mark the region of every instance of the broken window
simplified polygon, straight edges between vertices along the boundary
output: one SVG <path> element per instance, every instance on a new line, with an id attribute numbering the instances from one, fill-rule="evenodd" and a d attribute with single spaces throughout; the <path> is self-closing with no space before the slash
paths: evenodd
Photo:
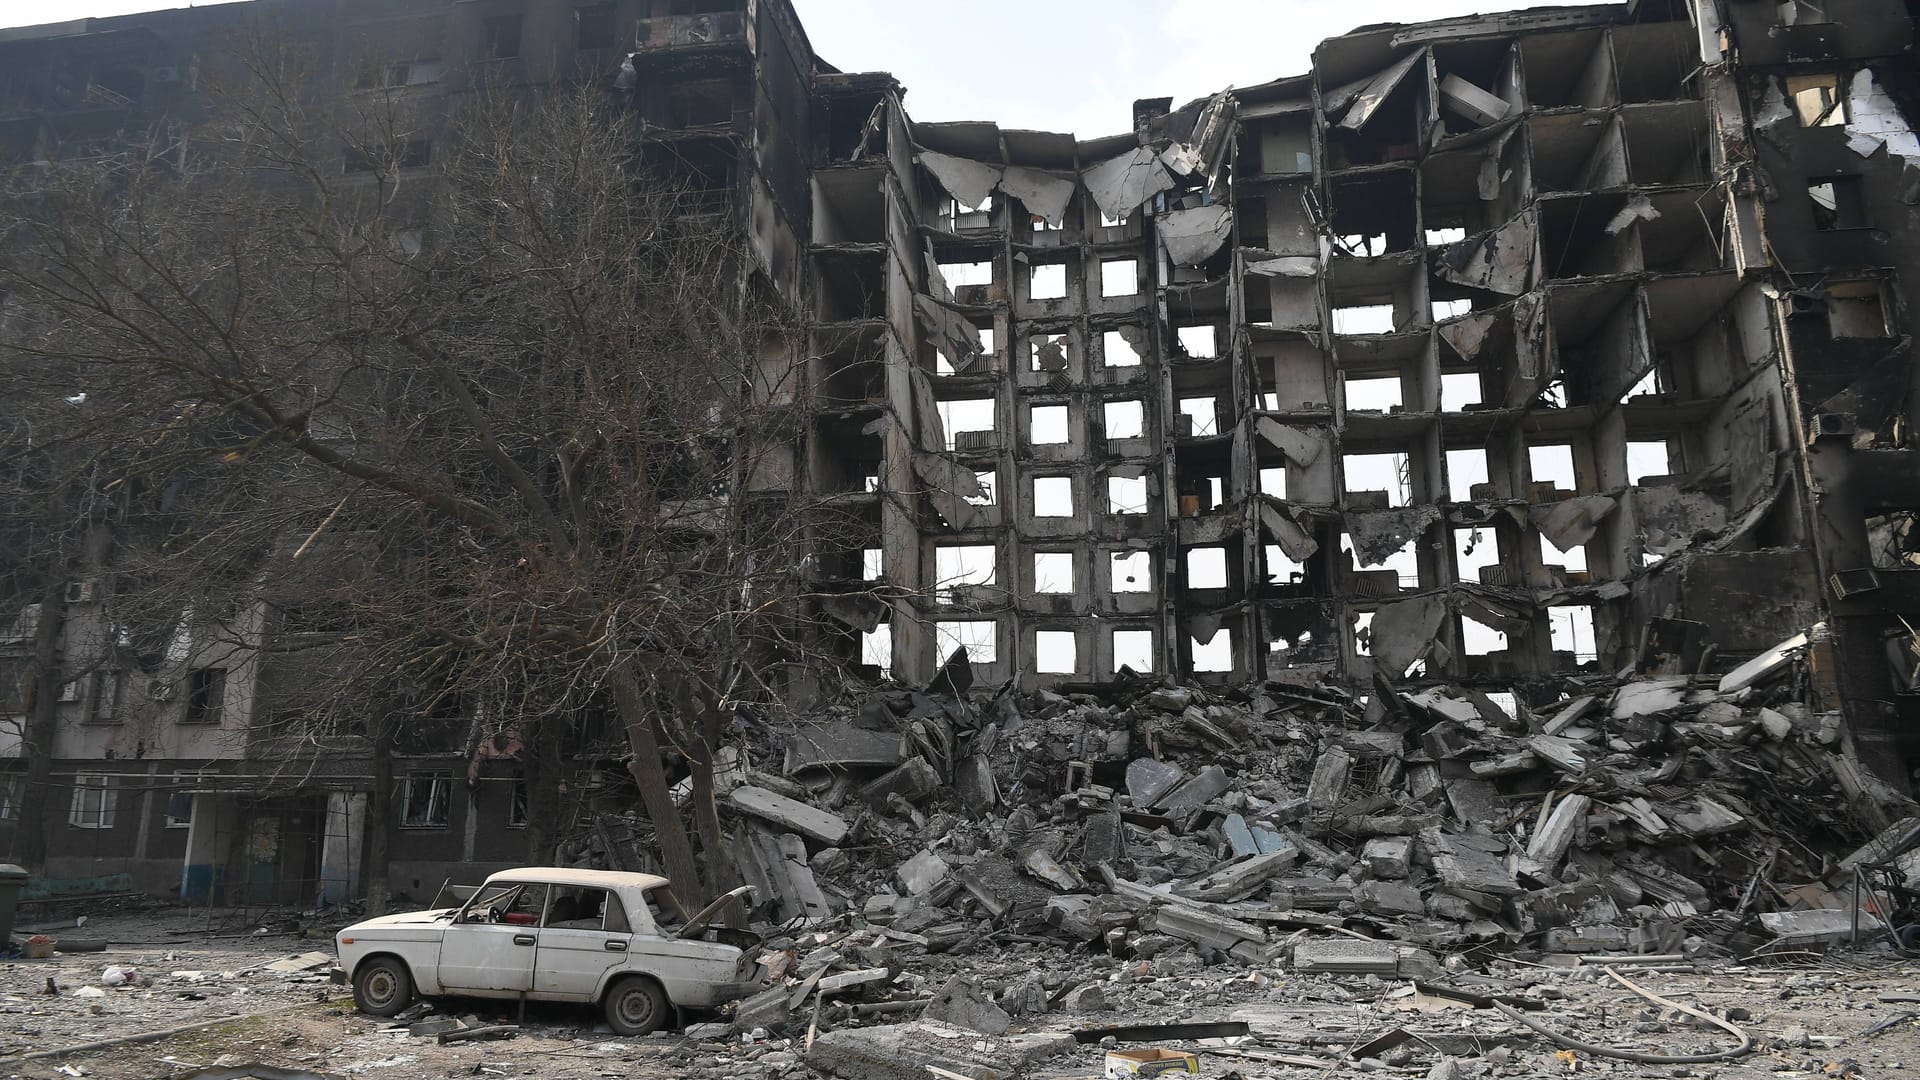
<path id="1" fill-rule="evenodd" d="M 967 620 L 963 621 L 942 621 L 935 624 L 939 656 L 949 656 L 957 648 L 966 648 L 971 663 L 990 664 L 997 660 L 997 624 L 990 620 Z"/>
<path id="2" fill-rule="evenodd" d="M 1490 581 L 1481 573 L 1484 568 L 1501 566 L 1501 558 L 1497 536 L 1491 528 L 1462 528 L 1452 530 L 1456 573 L 1456 580 L 1472 583 L 1507 584 L 1501 581 Z"/>
<path id="3" fill-rule="evenodd" d="M 1116 629 L 1112 634 L 1113 665 L 1116 672 L 1124 666 L 1138 673 L 1149 673 L 1154 670 L 1153 659 L 1154 648 L 1152 631 L 1144 629 L 1138 630 L 1124 630 Z"/>
<path id="4" fill-rule="evenodd" d="M 517 57 L 520 53 L 522 16 L 517 13 L 489 17 L 482 20 L 482 55 L 490 59 L 504 59 Z"/>
<path id="5" fill-rule="evenodd" d="M 1181 398 L 1178 403 L 1180 414 L 1188 419 L 1187 429 L 1182 434 L 1197 437 L 1219 435 L 1219 421 L 1217 399 L 1213 396 L 1199 397 Z"/>
<path id="6" fill-rule="evenodd" d="M 1453 244 L 1465 239 L 1465 228 L 1460 226 L 1446 226 L 1435 228 L 1428 228 L 1424 230 L 1426 244 L 1430 246 L 1443 246 Z"/>
<path id="7" fill-rule="evenodd" d="M 1468 656 L 1484 656 L 1507 649 L 1507 634 L 1468 617 L 1462 616 L 1460 620 L 1462 635 L 1461 643 L 1463 653 Z"/>
<path id="8" fill-rule="evenodd" d="M 884 560 L 882 548 L 867 548 L 862 550 L 862 581 L 877 581 L 882 579 L 884 572 Z"/>
<path id="9" fill-rule="evenodd" d="M 1100 212 L 1101 226 L 1107 228 L 1113 228 L 1125 225 L 1130 216 L 1130 212 L 1124 212 L 1117 217 L 1111 216 L 1103 208 Z"/>
<path id="10" fill-rule="evenodd" d="M 1110 559 L 1110 589 L 1114 593 L 1151 592 L 1151 559 L 1146 551 L 1111 552 Z"/>
<path id="11" fill-rule="evenodd" d="M 950 289 L 958 289 L 969 286 L 987 286 L 993 283 L 993 263 L 989 260 L 969 262 L 943 262 L 938 264 L 941 275 Z"/>
<path id="12" fill-rule="evenodd" d="M 1920 527 L 1916 527 L 1916 513 L 1910 510 L 1890 510 L 1865 517 L 1864 522 L 1871 565 L 1877 568 L 1894 569 L 1920 567 Z"/>
<path id="13" fill-rule="evenodd" d="M 1032 513 L 1037 518 L 1074 516 L 1072 479 L 1065 476 L 1041 476 L 1032 478 Z"/>
<path id="14" fill-rule="evenodd" d="M 1665 477 L 1672 472 L 1670 445 L 1666 440 L 1653 441 L 1629 441 L 1626 448 L 1627 468 L 1630 483 L 1641 484 L 1649 479 Z"/>
<path id="15" fill-rule="evenodd" d="M 981 494 L 974 496 L 965 496 L 964 501 L 975 506 L 990 506 L 995 505 L 995 486 L 997 479 L 995 470 L 976 471 L 975 478 L 981 489 Z"/>
<path id="16" fill-rule="evenodd" d="M 1278 544 L 1263 545 L 1266 578 L 1271 583 L 1285 585 L 1298 584 L 1304 582 L 1306 575 L 1306 564 L 1292 560 Z"/>
<path id="17" fill-rule="evenodd" d="M 995 344 L 995 330 L 991 327 L 977 327 L 977 331 L 981 354 L 990 355 L 994 352 Z"/>
<path id="18" fill-rule="evenodd" d="M 1117 330 L 1105 331 L 1102 340 L 1103 362 L 1107 367 L 1125 367 L 1138 366 L 1141 362 L 1141 355 L 1123 333 Z"/>
<path id="19" fill-rule="evenodd" d="M 223 668 L 207 667 L 193 670 L 188 676 L 186 708 L 182 718 L 182 723 L 218 724 L 221 720 L 227 671 Z"/>
<path id="20" fill-rule="evenodd" d="M 1808 128 L 1819 126 L 1843 126 L 1847 121 L 1846 95 L 1841 75 L 1837 73 L 1787 76 L 1786 90 L 1802 126 Z"/>
<path id="21" fill-rule="evenodd" d="M 408 774 L 402 782 L 402 826 L 408 828 L 426 828 L 445 827 L 448 822 L 451 782 L 451 773 L 447 771 L 416 771 Z"/>
<path id="22" fill-rule="evenodd" d="M 874 630 L 862 633 L 860 664 L 877 667 L 883 672 L 890 672 L 892 655 L 892 638 L 890 625 L 884 622 L 877 625 Z"/>
<path id="23" fill-rule="evenodd" d="M 961 433 L 982 431 L 989 432 L 997 430 L 995 402 L 992 398 L 954 399 L 939 401 L 937 407 L 946 440 L 946 449 L 953 451 L 961 440 L 957 438 Z"/>
<path id="24" fill-rule="evenodd" d="M 935 553 L 935 587 L 938 600 L 943 603 L 953 603 L 955 599 L 954 591 L 957 587 L 977 585 L 990 585 L 995 581 L 996 553 L 993 545 L 951 545 L 937 547 Z"/>
<path id="25" fill-rule="evenodd" d="M 115 812 L 117 800 L 117 777 L 104 774 L 83 774 L 75 775 L 69 814 L 69 823 L 73 828 L 88 829 L 111 829 L 115 827 Z"/>
<path id="26" fill-rule="evenodd" d="M 1337 334 L 1381 334 L 1392 333 L 1395 329 L 1395 311 L 1392 303 L 1353 305 L 1332 308 L 1333 332 Z"/>
<path id="27" fill-rule="evenodd" d="M 1064 299 L 1067 292 L 1066 268 L 1064 264 L 1055 264 L 1032 265 L 1030 272 L 1029 299 L 1034 300 Z"/>
<path id="28" fill-rule="evenodd" d="M 1145 477 L 1131 477 L 1109 476 L 1107 481 L 1109 502 L 1108 513 L 1115 515 L 1144 514 L 1147 509 L 1147 481 Z"/>
<path id="29" fill-rule="evenodd" d="M 1541 445 L 1528 447 L 1530 477 L 1535 482 L 1551 482 L 1557 490 L 1578 491 L 1572 447 L 1568 445 Z"/>
<path id="30" fill-rule="evenodd" d="M 1070 442 L 1068 406 L 1063 405 L 1030 405 L 1029 420 L 1029 439 L 1035 445 L 1064 444 Z"/>
<path id="31" fill-rule="evenodd" d="M 1345 492 L 1349 497 L 1349 503 L 1355 502 L 1351 497 L 1358 492 L 1382 491 L 1386 493 L 1388 507 L 1402 507 L 1409 504 L 1411 497 L 1411 481 L 1407 455 L 1400 453 L 1343 455 L 1342 461 L 1345 478 Z"/>
<path id="32" fill-rule="evenodd" d="M 1575 664 L 1584 664 L 1598 659 L 1592 607 L 1587 605 L 1568 605 L 1548 608 L 1551 649 L 1555 652 L 1571 653 Z"/>
<path id="33" fill-rule="evenodd" d="M 1414 540 L 1409 540 L 1383 560 L 1370 567 L 1362 567 L 1353 547 L 1349 534 L 1343 532 L 1341 536 L 1341 551 L 1347 556 L 1348 564 L 1358 570 L 1389 570 L 1395 574 L 1396 584 L 1403 588 L 1417 588 L 1420 584 L 1418 559 Z"/>
<path id="34" fill-rule="evenodd" d="M 1450 450 L 1446 452 L 1447 484 L 1448 496 L 1451 501 L 1462 502 L 1472 501 L 1472 486 L 1489 482 L 1487 455 L 1485 449 L 1475 449 Z"/>
<path id="35" fill-rule="evenodd" d="M 1033 556 L 1034 592 L 1041 594 L 1071 594 L 1074 590 L 1074 555 L 1070 552 L 1035 552 Z"/>
<path id="36" fill-rule="evenodd" d="M 1372 611 L 1354 612 L 1352 624 L 1351 642 L 1355 656 L 1371 656 L 1371 635 L 1370 626 L 1374 616 Z"/>
<path id="37" fill-rule="evenodd" d="M 1101 261 L 1101 295 L 1107 298 L 1133 295 L 1138 292 L 1138 260 L 1131 258 L 1107 260 Z"/>
<path id="38" fill-rule="evenodd" d="M 1210 325 L 1196 325 L 1176 328 L 1176 338 L 1182 350 L 1191 358 L 1200 359 L 1217 357 L 1217 340 L 1214 327 Z"/>
<path id="39" fill-rule="evenodd" d="M 733 84 L 727 78 L 674 83 L 669 89 L 670 124 L 677 129 L 729 125 L 733 119 Z"/>
<path id="40" fill-rule="evenodd" d="M 1403 406 L 1402 381 L 1398 376 L 1373 378 L 1349 379 L 1345 381 L 1347 406 L 1350 411 L 1370 411 L 1387 412 L 1400 410 Z"/>
<path id="41" fill-rule="evenodd" d="M 611 3 L 597 3 L 576 8 L 574 13 L 576 24 L 576 48 L 582 50 L 610 48 L 616 44 L 615 15 L 615 5 Z"/>
<path id="42" fill-rule="evenodd" d="M 1259 492 L 1283 499 L 1287 497 L 1287 468 L 1283 465 L 1260 467 L 1258 474 Z"/>
<path id="43" fill-rule="evenodd" d="M 1041 674 L 1073 674 L 1078 671 L 1076 634 L 1071 631 L 1036 630 L 1035 635 L 1035 651 L 1036 671 Z"/>
<path id="44" fill-rule="evenodd" d="M 1889 336 L 1880 286 L 1876 280 L 1832 283 L 1827 290 L 1827 310 L 1830 335 L 1835 338 L 1880 338 Z"/>
<path id="45" fill-rule="evenodd" d="M 1067 355 L 1068 337 L 1063 334 L 1049 335 L 1036 333 L 1028 338 L 1028 350 L 1030 371 L 1064 371 L 1067 365 Z"/>
<path id="46" fill-rule="evenodd" d="M 1472 311 L 1472 300 L 1464 299 L 1431 300 L 1431 314 L 1434 321 L 1438 322 L 1468 314 Z"/>
<path id="47" fill-rule="evenodd" d="M 1216 546 L 1190 548 L 1186 554 L 1186 586 L 1191 589 L 1219 589 L 1228 587 L 1227 555 L 1225 548 Z"/>
<path id="48" fill-rule="evenodd" d="M 1815 228 L 1825 231 L 1868 227 L 1862 181 L 1859 176 L 1837 176 L 1809 182 L 1808 189 Z"/>
<path id="49" fill-rule="evenodd" d="M 507 824 L 508 828 L 525 828 L 529 821 L 529 787 L 526 777 L 522 774 L 516 774 L 511 781 L 508 797 Z"/>
<path id="50" fill-rule="evenodd" d="M 1144 436 L 1144 404 L 1138 400 L 1128 399 L 1104 402 L 1103 415 L 1106 437 L 1111 440 L 1140 438 Z"/>
<path id="51" fill-rule="evenodd" d="M 1476 372 L 1441 373 L 1441 410 L 1447 412 L 1463 412 L 1469 406 L 1484 403 L 1480 373 Z"/>
<path id="52" fill-rule="evenodd" d="M 1197 673 L 1214 672 L 1232 672 L 1233 666 L 1232 631 L 1223 627 L 1216 632 L 1210 641 L 1203 644 L 1196 638 L 1189 638 L 1189 646 L 1191 663 L 1190 670 Z"/>

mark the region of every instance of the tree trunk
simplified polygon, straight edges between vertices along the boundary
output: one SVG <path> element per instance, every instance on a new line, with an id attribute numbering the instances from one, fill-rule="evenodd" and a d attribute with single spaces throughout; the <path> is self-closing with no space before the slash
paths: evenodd
<path id="1" fill-rule="evenodd" d="M 656 836 L 675 898 L 693 914 L 710 899 L 697 869 L 689 838 L 673 803 L 650 711 L 638 679 L 627 662 L 616 665 L 608 677 L 632 752 L 630 768 Z"/>
<path id="2" fill-rule="evenodd" d="M 386 914 L 390 905 L 389 844 L 394 812 L 394 775 L 392 749 L 391 718 L 377 720 L 372 741 L 372 761 L 373 787 L 370 793 L 365 840 L 367 915 L 374 916 Z"/>
<path id="3" fill-rule="evenodd" d="M 737 870 L 728 857 L 717 809 L 717 794 L 714 779 L 714 764 L 723 728 L 723 719 L 720 709 L 705 695 L 699 695 L 687 703 L 699 713 L 687 727 L 699 732 L 697 744 L 689 754 L 692 780 L 691 791 L 693 815 L 700 842 L 700 851 L 707 880 L 715 896 L 739 884 Z M 729 906 L 727 917 L 731 923 L 741 920 L 745 913 L 740 905 Z"/>
<path id="4" fill-rule="evenodd" d="M 50 582 L 42 598 L 34 638 L 33 664 L 27 686 L 31 706 L 23 735 L 22 751 L 27 759 L 25 788 L 21 796 L 17 831 L 21 863 L 32 873 L 44 875 L 47 852 L 52 765 L 59 722 L 59 702 L 62 671 L 59 645 L 65 613 L 65 579 L 57 578 Z"/>
<path id="5" fill-rule="evenodd" d="M 559 736 L 548 732 L 548 724 L 536 722 L 521 729 L 523 741 L 520 757 L 526 792 L 526 836 L 528 865 L 544 866 L 555 864 L 557 843 L 562 825 L 559 791 L 563 765 Z"/>

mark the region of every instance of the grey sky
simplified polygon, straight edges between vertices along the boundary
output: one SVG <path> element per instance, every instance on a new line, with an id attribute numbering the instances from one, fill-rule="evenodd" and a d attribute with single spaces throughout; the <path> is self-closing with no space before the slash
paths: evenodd
<path id="1" fill-rule="evenodd" d="M 1229 85 L 1248 85 L 1306 71 L 1316 42 L 1373 22 L 1409 22 L 1531 6 L 1540 0 L 978 0 L 955 4 L 908 0 L 793 0 L 818 54 L 842 70 L 890 70 L 908 88 L 908 110 L 919 120 L 990 119 L 1004 125 L 1096 136 L 1125 130 L 1134 98 L 1172 96 L 1178 104 Z M 166 0 L 0 0 L 0 27 L 182 6 Z"/>

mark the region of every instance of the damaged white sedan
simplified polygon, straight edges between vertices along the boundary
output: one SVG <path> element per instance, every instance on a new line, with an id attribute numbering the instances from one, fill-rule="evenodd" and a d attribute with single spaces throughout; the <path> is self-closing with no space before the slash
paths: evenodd
<path id="1" fill-rule="evenodd" d="M 524 868 L 495 873 L 457 905 L 369 919 L 346 927 L 335 936 L 342 981 L 351 981 L 356 1008 L 374 1016 L 393 1016 L 419 996 L 445 995 L 602 1004 L 608 1024 L 621 1035 L 642 1035 L 675 1024 L 677 1009 L 712 1007 L 757 991 L 757 935 L 711 924 L 728 903 L 749 893 L 745 886 L 725 895 L 682 924 L 666 878 L 646 874 L 559 868 Z"/>

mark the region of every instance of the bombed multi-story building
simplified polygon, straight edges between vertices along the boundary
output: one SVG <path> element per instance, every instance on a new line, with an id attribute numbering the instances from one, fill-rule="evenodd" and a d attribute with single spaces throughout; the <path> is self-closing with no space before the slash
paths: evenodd
<path id="1" fill-rule="evenodd" d="M 734 221 L 764 281 L 807 319 L 804 349 L 766 359 L 795 433 L 789 458 L 755 471 L 736 498 L 804 492 L 853 511 L 864 539 L 813 554 L 823 631 L 786 680 L 803 697 L 814 660 L 923 684 L 961 646 L 978 683 L 1060 688 L 1135 674 L 1219 682 L 1470 683 L 1519 707 L 1561 699 L 1585 672 L 1721 669 L 1807 634 L 1813 690 L 1889 777 L 1904 778 L 1912 737 L 1920 579 L 1912 302 L 1920 190 L 1911 5 L 1888 0 L 1649 0 L 1364 28 L 1319 45 L 1310 71 L 1186 102 L 1144 97 L 1101 138 L 914 119 L 892 75 L 842 73 L 818 57 L 785 1 L 344 0 L 291 7 L 341 86 L 454 98 L 473 85 L 594 77 L 643 116 L 650 159 L 699 185 Z M 248 776 L 272 772 L 244 752 L 259 666 L 236 659 L 167 674 L 106 673 L 64 690 L 57 772 L 75 808 L 37 826 L 87 830 L 56 869 L 76 879 L 126 859 L 145 883 L 203 880 L 226 850 L 188 837 L 216 817 L 241 836 Z M 190 110 L 195 57 L 268 2 L 0 31 L 0 141 L 16 162 L 67 153 Z M 444 784 L 465 762 L 454 749 L 410 765 L 392 857 L 435 879 L 446 865 L 512 861 L 492 845 L 517 812 L 510 785 Z M 367 779 L 347 770 L 273 811 L 290 861 L 280 877 L 338 894 L 359 880 Z M 130 710 L 149 717 L 141 755 L 128 754 L 129 729 L 95 726 Z M 76 581 L 66 618 L 86 619 L 93 587 Z"/>

